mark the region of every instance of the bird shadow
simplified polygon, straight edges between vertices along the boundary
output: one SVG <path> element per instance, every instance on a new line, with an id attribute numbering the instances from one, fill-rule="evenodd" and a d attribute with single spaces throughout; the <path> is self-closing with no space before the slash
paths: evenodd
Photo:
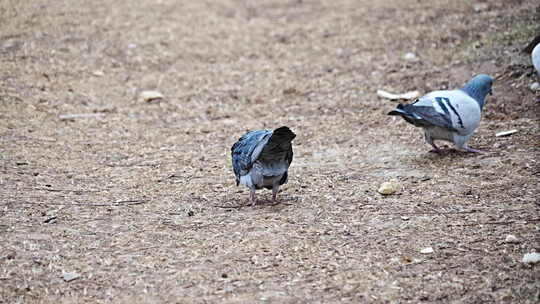
<path id="1" fill-rule="evenodd" d="M 480 152 L 476 153 L 465 151 L 464 151 L 449 147 L 450 148 L 442 148 L 438 151 L 429 150 L 427 154 L 433 156 L 433 158 L 458 157 L 461 158 L 479 157 L 490 153 L 489 151 L 483 150 Z"/>
<path id="2" fill-rule="evenodd" d="M 287 201 L 291 200 L 295 200 L 294 199 L 274 201 L 269 199 L 257 199 L 255 204 L 253 206 L 250 200 L 249 199 L 236 204 L 227 204 L 231 202 L 230 201 L 226 201 L 221 204 L 217 205 L 212 205 L 217 208 L 228 209 L 237 209 L 239 210 L 243 208 L 249 208 L 266 207 L 285 206 L 292 205 L 292 203 Z"/>

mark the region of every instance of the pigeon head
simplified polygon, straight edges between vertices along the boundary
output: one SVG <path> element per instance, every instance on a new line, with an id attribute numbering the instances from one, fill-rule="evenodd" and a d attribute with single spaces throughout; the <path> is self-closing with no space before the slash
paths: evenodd
<path id="1" fill-rule="evenodd" d="M 465 92 L 470 96 L 476 100 L 480 106 L 480 108 L 483 108 L 485 96 L 492 93 L 492 88 L 493 79 L 489 75 L 483 74 L 479 74 L 474 77 L 465 84 L 461 90 Z"/>

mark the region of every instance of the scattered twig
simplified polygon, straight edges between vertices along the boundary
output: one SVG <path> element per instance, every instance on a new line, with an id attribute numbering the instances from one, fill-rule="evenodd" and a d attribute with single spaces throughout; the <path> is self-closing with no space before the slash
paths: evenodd
<path id="1" fill-rule="evenodd" d="M 83 113 L 81 114 L 68 114 L 60 115 L 58 116 L 60 120 L 72 120 L 76 118 L 92 118 L 104 116 L 106 114 L 100 113 Z"/>
<path id="2" fill-rule="evenodd" d="M 438 269 L 431 270 L 432 272 L 443 271 L 444 271 L 457 268 L 461 266 L 459 265 L 453 265 L 455 266 L 450 266 L 442 268 L 438 268 Z"/>
<path id="3" fill-rule="evenodd" d="M 38 202 L 31 202 L 25 201 L 13 202 L 8 202 L 6 203 L 19 204 L 42 205 L 48 205 L 71 206 L 85 206 L 89 207 L 114 206 L 125 206 L 138 205 L 143 204 L 149 202 L 146 200 L 123 200 L 125 201 L 121 201 L 106 203 L 83 203 L 79 202 L 67 203 L 60 203 Z"/>
<path id="4" fill-rule="evenodd" d="M 125 201 L 121 201 L 113 202 L 112 205 L 138 205 L 143 204 L 149 202 L 145 200 L 123 200 Z M 110 204 L 95 204 L 92 206 L 108 206 L 112 204 Z"/>
<path id="5" fill-rule="evenodd" d="M 476 210 L 458 211 L 436 212 L 406 212 L 384 213 L 380 213 L 377 215 L 435 215 L 456 214 L 463 214 L 480 213 L 485 211 L 480 209 L 474 209 Z M 519 209 L 499 210 L 498 212 L 502 213 L 511 212 L 524 211 L 528 211 L 528 209 L 527 209 L 521 208 L 523 209 Z M 491 209 L 484 208 L 488 211 L 491 211 Z M 434 209 L 432 208 L 432 210 L 436 210 Z"/>
<path id="6" fill-rule="evenodd" d="M 213 205 L 214 207 L 226 209 L 240 209 L 245 206 L 243 205 L 231 206 L 217 205 Z"/>
<path id="7" fill-rule="evenodd" d="M 120 255 L 132 253 L 138 252 L 161 247 L 162 246 L 150 246 L 148 247 L 144 247 L 128 250 L 119 251 L 114 253 L 114 255 Z"/>
<path id="8" fill-rule="evenodd" d="M 58 218 L 56 217 L 58 216 L 54 216 L 50 217 L 44 220 L 43 223 L 48 223 Z"/>
<path id="9" fill-rule="evenodd" d="M 100 192 L 100 190 L 82 190 L 64 189 L 45 188 L 24 188 L 27 190 L 39 190 L 53 192 Z"/>
<path id="10" fill-rule="evenodd" d="M 146 167 L 156 167 L 160 165 L 161 164 L 156 163 L 146 164 L 141 161 L 142 162 L 134 162 L 126 164 L 118 164 L 106 163 L 102 163 L 106 166 L 111 167 L 133 167 L 137 166 Z"/>
<path id="11" fill-rule="evenodd" d="M 380 213 L 377 215 L 436 215 L 455 214 L 467 214 L 479 212 L 479 210 L 471 210 L 467 211 L 458 211 L 438 212 L 406 212 L 386 213 Z"/>
<path id="12" fill-rule="evenodd" d="M 495 225 L 507 225 L 515 223 L 515 221 L 498 221 L 494 222 L 487 222 L 475 223 L 465 224 L 461 224 L 447 225 L 450 226 L 469 226 L 486 225 L 492 224 Z"/>

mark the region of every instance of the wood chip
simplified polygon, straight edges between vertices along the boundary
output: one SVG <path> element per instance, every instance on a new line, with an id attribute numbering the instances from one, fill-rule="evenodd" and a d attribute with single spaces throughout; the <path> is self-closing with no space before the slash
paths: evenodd
<path id="1" fill-rule="evenodd" d="M 423 249 L 420 251 L 422 254 L 430 254 L 434 252 L 433 248 L 432 247 L 428 247 Z"/>
<path id="2" fill-rule="evenodd" d="M 392 100 L 407 100 L 414 99 L 420 96 L 420 92 L 418 91 L 410 91 L 402 94 L 398 94 L 390 93 L 386 91 L 382 90 L 377 90 L 377 95 L 383 98 L 389 99 Z"/>
<path id="3" fill-rule="evenodd" d="M 499 132 L 494 136 L 498 137 L 502 137 L 511 135 L 518 132 L 517 128 L 512 130 Z"/>
<path id="4" fill-rule="evenodd" d="M 73 272 L 66 272 L 68 273 L 63 273 L 62 277 L 65 282 L 69 282 L 74 280 L 80 277 L 81 276 L 77 273 Z"/>
<path id="5" fill-rule="evenodd" d="M 140 93 L 140 97 L 141 97 L 143 101 L 150 102 L 156 100 L 160 100 L 164 98 L 163 94 L 157 91 L 143 91 Z"/>

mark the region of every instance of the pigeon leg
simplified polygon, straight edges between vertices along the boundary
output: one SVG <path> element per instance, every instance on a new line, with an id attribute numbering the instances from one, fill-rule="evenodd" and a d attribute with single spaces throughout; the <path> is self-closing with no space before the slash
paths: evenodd
<path id="1" fill-rule="evenodd" d="M 433 142 L 430 142 L 430 145 L 435 149 L 433 149 L 428 152 L 436 153 L 440 153 L 441 151 L 441 149 L 436 146 Z"/>
<path id="2" fill-rule="evenodd" d="M 272 189 L 272 198 L 273 202 L 277 202 L 277 194 L 279 190 L 279 185 L 274 185 Z"/>
<path id="3" fill-rule="evenodd" d="M 255 189 L 250 189 L 250 198 L 251 206 L 254 206 L 256 203 Z"/>
<path id="4" fill-rule="evenodd" d="M 436 153 L 440 153 L 441 151 L 441 149 L 436 146 L 432 138 L 428 133 L 429 132 L 425 131 L 425 139 L 427 143 L 431 145 L 434 149 L 433 149 L 428 152 Z"/>

